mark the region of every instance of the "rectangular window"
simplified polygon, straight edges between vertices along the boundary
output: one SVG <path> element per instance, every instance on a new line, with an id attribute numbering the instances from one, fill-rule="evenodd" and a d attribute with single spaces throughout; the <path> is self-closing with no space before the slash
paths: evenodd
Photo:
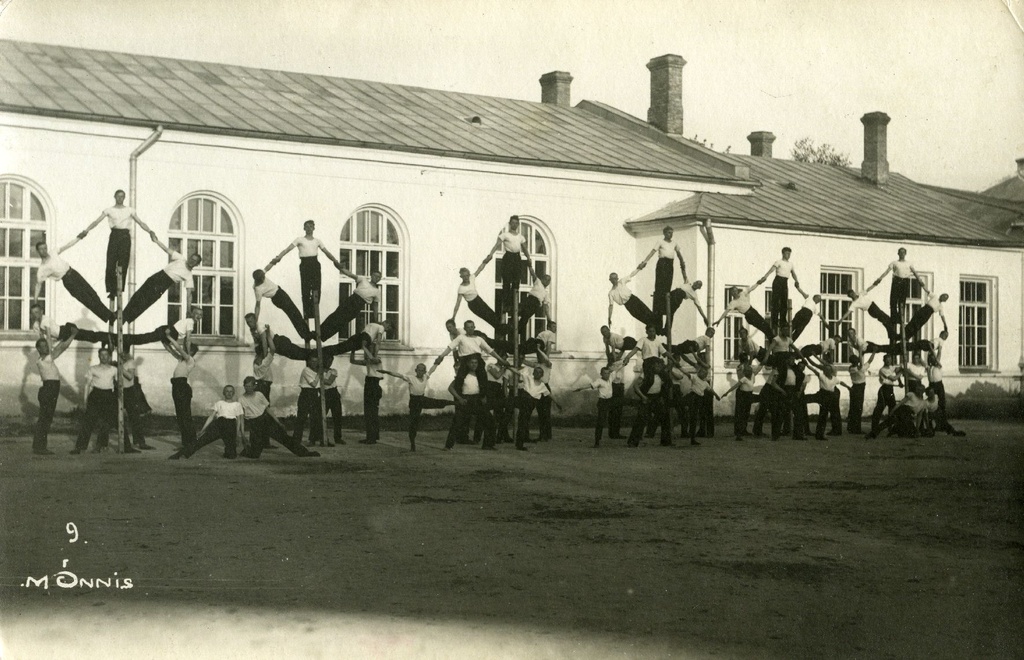
<path id="1" fill-rule="evenodd" d="M 967 368 L 991 368 L 994 363 L 992 352 L 992 337 L 994 305 L 994 281 L 980 278 L 963 278 L 960 283 L 959 328 L 959 366 Z"/>
<path id="2" fill-rule="evenodd" d="M 820 311 L 823 323 L 819 331 L 819 338 L 823 340 L 833 335 L 846 338 L 848 328 L 852 326 L 852 317 L 846 319 L 842 324 L 838 323 L 847 313 L 852 302 L 846 293 L 852 289 L 856 289 L 860 273 L 856 271 L 823 267 L 820 277 L 820 293 L 822 300 Z M 844 341 L 839 344 L 838 354 L 834 356 L 835 363 L 844 363 L 849 361 L 849 344 Z"/>
<path id="3" fill-rule="evenodd" d="M 726 363 L 734 362 L 738 362 L 740 353 L 742 352 L 741 341 L 739 335 L 739 331 L 744 325 L 744 318 L 742 314 L 734 311 L 729 313 L 723 321 L 723 341 L 724 347 L 723 358 Z M 726 285 L 722 300 L 727 304 L 732 300 L 731 288 L 735 285 Z"/>
<path id="4" fill-rule="evenodd" d="M 922 308 L 926 301 L 928 296 L 917 279 L 911 278 L 910 292 L 906 301 L 906 321 L 909 321 Z M 921 330 L 919 334 L 919 339 L 932 339 L 933 324 L 930 320 Z M 919 273 L 920 277 L 924 280 L 927 287 L 931 289 L 932 274 L 926 273 Z"/>

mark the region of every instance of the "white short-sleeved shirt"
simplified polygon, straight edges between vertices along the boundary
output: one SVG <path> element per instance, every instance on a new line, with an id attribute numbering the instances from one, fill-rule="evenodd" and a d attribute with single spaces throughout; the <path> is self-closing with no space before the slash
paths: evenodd
<path id="1" fill-rule="evenodd" d="M 866 383 L 867 377 L 867 372 L 862 368 L 850 367 L 849 372 L 852 384 L 862 384 Z"/>
<path id="2" fill-rule="evenodd" d="M 270 279 L 265 277 L 263 283 L 254 286 L 254 294 L 257 300 L 264 297 L 269 298 L 275 296 L 279 289 L 279 286 Z"/>
<path id="3" fill-rule="evenodd" d="M 195 359 L 190 356 L 186 356 L 185 359 L 178 361 L 172 374 L 172 378 L 178 378 L 183 377 L 187 378 L 195 366 Z"/>
<path id="4" fill-rule="evenodd" d="M 701 335 L 696 337 L 693 341 L 698 345 L 698 353 L 702 351 L 707 349 L 712 343 L 712 339 L 705 335 Z"/>
<path id="5" fill-rule="evenodd" d="M 807 309 L 813 313 L 818 313 L 818 304 L 814 301 L 813 297 L 807 297 L 801 307 Z"/>
<path id="6" fill-rule="evenodd" d="M 819 383 L 819 388 L 827 392 L 833 392 L 837 386 L 839 379 L 826 377 L 823 373 L 817 375 Z"/>
<path id="7" fill-rule="evenodd" d="M 69 264 L 57 255 L 50 254 L 46 261 L 42 262 L 37 271 L 37 279 L 41 281 L 48 278 L 50 279 L 59 280 L 63 278 L 70 268 Z"/>
<path id="8" fill-rule="evenodd" d="M 298 248 L 298 253 L 300 257 L 316 257 L 320 248 L 324 248 L 326 250 L 325 246 L 321 240 L 317 238 L 308 239 L 303 235 L 293 241 L 292 245 Z"/>
<path id="9" fill-rule="evenodd" d="M 793 266 L 792 262 L 782 259 L 780 259 L 774 262 L 773 266 L 776 276 L 786 278 L 790 278 L 792 274 Z"/>
<path id="10" fill-rule="evenodd" d="M 244 411 L 242 405 L 237 401 L 233 401 L 229 402 L 224 400 L 220 400 L 215 403 L 213 407 L 213 412 L 219 417 L 227 419 L 235 419 L 240 416 L 244 416 Z"/>
<path id="11" fill-rule="evenodd" d="M 117 369 L 112 365 L 97 364 L 89 367 L 89 383 L 92 388 L 113 391 L 114 385 L 117 374 Z"/>
<path id="12" fill-rule="evenodd" d="M 606 380 L 599 378 L 591 382 L 591 389 L 598 390 L 598 399 L 610 399 L 612 396 L 612 384 L 611 380 Z"/>
<path id="13" fill-rule="evenodd" d="M 738 383 L 738 390 L 745 392 L 753 392 L 755 384 L 753 380 L 744 376 L 739 378 Z"/>
<path id="14" fill-rule="evenodd" d="M 738 297 L 736 297 L 728 303 L 727 308 L 730 311 L 736 311 L 745 314 L 750 309 L 751 305 L 749 294 L 750 293 L 749 289 L 744 289 Z"/>
<path id="15" fill-rule="evenodd" d="M 674 259 L 676 252 L 677 246 L 674 240 L 666 240 L 662 239 L 657 246 L 657 250 L 659 258 Z"/>
<path id="16" fill-rule="evenodd" d="M 880 370 L 878 375 L 880 384 L 894 386 L 898 384 L 898 374 L 895 366 L 889 365 L 891 366 L 883 366 Z"/>
<path id="17" fill-rule="evenodd" d="M 254 360 L 253 367 L 253 374 L 255 378 L 268 382 L 273 382 L 272 366 L 275 358 L 275 354 L 268 354 L 261 360 Z"/>
<path id="18" fill-rule="evenodd" d="M 622 305 L 633 295 L 632 292 L 627 285 L 630 280 L 630 278 L 619 279 L 615 286 L 610 291 L 608 295 L 609 301 L 611 303 Z"/>
<path id="19" fill-rule="evenodd" d="M 464 378 L 461 394 L 465 396 L 477 395 L 481 393 L 481 387 L 476 375 L 472 373 L 468 373 Z"/>
<path id="20" fill-rule="evenodd" d="M 867 310 L 873 303 L 872 299 L 862 292 L 858 292 L 858 298 L 851 302 L 849 310 Z"/>
<path id="21" fill-rule="evenodd" d="M 498 237 L 501 239 L 504 251 L 515 253 L 520 253 L 523 247 L 526 243 L 526 238 L 523 234 L 516 232 L 515 234 L 507 229 L 499 233 Z"/>
<path id="22" fill-rule="evenodd" d="M 927 376 L 927 371 L 926 367 L 912 363 L 906 365 L 905 371 L 909 377 L 919 381 L 924 380 Z"/>
<path id="23" fill-rule="evenodd" d="M 542 379 L 535 379 L 533 373 L 533 367 L 522 367 L 519 372 L 521 376 L 521 384 L 523 391 L 533 398 L 539 400 L 548 392 L 547 388 Z"/>
<path id="24" fill-rule="evenodd" d="M 683 283 L 678 286 L 686 295 L 689 298 L 694 301 L 697 301 L 697 297 L 696 292 L 691 284 L 687 283 Z"/>
<path id="25" fill-rule="evenodd" d="M 545 343 L 545 345 L 554 345 L 557 340 L 557 334 L 554 332 L 549 330 L 545 330 L 537 334 L 537 338 Z"/>
<path id="26" fill-rule="evenodd" d="M 490 353 L 489 348 L 485 341 L 481 337 L 462 334 L 450 342 L 449 347 L 453 350 L 457 350 L 461 357 L 477 354 Z"/>
<path id="27" fill-rule="evenodd" d="M 131 225 L 132 215 L 135 213 L 133 208 L 126 206 L 117 207 L 113 206 L 104 210 L 104 214 L 107 218 L 111 229 L 129 229 Z"/>
<path id="28" fill-rule="evenodd" d="M 834 350 L 835 348 L 835 341 L 830 338 L 819 342 L 818 345 L 820 347 L 822 354 L 824 354 Z"/>
<path id="29" fill-rule="evenodd" d="M 937 313 L 942 313 L 942 304 L 940 301 L 940 296 L 935 294 L 931 294 L 927 300 L 926 305 L 930 307 Z"/>
<path id="30" fill-rule="evenodd" d="M 319 388 L 319 383 L 317 371 L 308 367 L 303 367 L 301 374 L 300 372 L 299 384 L 300 388 Z"/>
<path id="31" fill-rule="evenodd" d="M 467 302 L 473 300 L 479 296 L 476 286 L 475 276 L 470 275 L 468 284 L 460 284 L 458 290 L 458 294 L 464 297 Z"/>
<path id="32" fill-rule="evenodd" d="M 37 365 L 42 381 L 60 381 L 61 377 L 51 354 L 41 358 L 38 360 Z"/>
<path id="33" fill-rule="evenodd" d="M 624 337 L 616 333 L 609 333 L 608 345 L 617 350 L 622 350 L 624 345 Z"/>
<path id="34" fill-rule="evenodd" d="M 162 270 L 175 282 L 184 283 L 187 289 L 194 288 L 192 273 L 188 267 L 186 258 L 180 252 L 172 251 L 170 255 L 170 261 Z"/>
<path id="35" fill-rule="evenodd" d="M 416 376 L 415 372 L 414 372 L 407 375 L 409 386 L 409 391 L 410 395 L 419 396 L 425 395 L 429 382 L 430 376 L 428 375 L 421 380 Z"/>
<path id="36" fill-rule="evenodd" d="M 261 416 L 266 411 L 269 406 L 269 402 L 262 392 L 256 391 L 252 395 L 244 394 L 239 398 L 239 404 L 241 405 L 245 419 L 255 419 Z"/>
<path id="37" fill-rule="evenodd" d="M 543 283 L 539 276 L 536 280 L 529 293 L 536 298 L 542 303 L 546 301 L 548 296 L 548 291 L 547 287 Z"/>
<path id="38" fill-rule="evenodd" d="M 194 331 L 195 323 L 194 319 L 187 317 L 176 322 L 173 327 L 180 337 L 190 334 Z"/>
<path id="39" fill-rule="evenodd" d="M 373 284 L 370 277 L 362 276 L 357 276 L 355 288 L 354 292 L 362 298 L 367 303 L 371 303 L 375 300 L 380 303 L 381 296 L 379 287 Z"/>
<path id="40" fill-rule="evenodd" d="M 369 336 L 371 343 L 375 344 L 386 337 L 386 331 L 383 325 L 376 323 L 370 323 L 364 326 L 363 332 Z"/>
<path id="41" fill-rule="evenodd" d="M 39 320 L 31 323 L 30 329 L 38 331 L 40 335 L 48 334 L 52 337 L 58 337 L 59 335 L 57 324 L 51 317 L 44 315 Z"/>
<path id="42" fill-rule="evenodd" d="M 665 339 L 659 336 L 652 340 L 645 337 L 637 343 L 642 357 L 645 360 L 651 358 L 656 358 L 666 354 Z"/>
<path id="43" fill-rule="evenodd" d="M 890 264 L 894 277 L 897 277 L 905 279 L 914 276 L 912 271 L 913 267 L 908 261 L 901 261 L 897 260 Z"/>

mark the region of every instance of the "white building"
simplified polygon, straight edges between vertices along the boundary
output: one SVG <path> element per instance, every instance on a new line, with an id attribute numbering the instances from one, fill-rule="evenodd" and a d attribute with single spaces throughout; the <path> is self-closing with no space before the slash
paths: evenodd
<path id="1" fill-rule="evenodd" d="M 650 61 L 652 97 L 649 124 L 593 101 L 569 106 L 570 75 L 556 71 L 541 78 L 543 103 L 536 103 L 353 80 L 27 43 L 0 41 L 0 134 L 5 158 L 0 170 L 3 195 L 0 307 L 0 413 L 32 415 L 38 379 L 27 318 L 35 265 L 31 244 L 44 235 L 52 249 L 69 241 L 111 203 L 114 189 L 127 189 L 140 216 L 165 240 L 205 256 L 195 273 L 199 304 L 204 308 L 199 366 L 192 376 L 197 414 L 217 398 L 223 383 L 239 384 L 251 371 L 252 349 L 241 316 L 254 307 L 251 274 L 298 236 L 304 219 L 317 220 L 317 234 L 355 271 L 383 270 L 384 312 L 398 327 L 382 354 L 388 369 L 405 371 L 440 354 L 448 340 L 443 324 L 452 311 L 460 266 L 477 267 L 510 214 L 523 216 L 537 268 L 552 274 L 553 313 L 560 325 L 553 388 L 564 391 L 597 373 L 610 270 L 627 274 L 656 241 L 664 224 L 677 226 L 690 273 L 709 282 L 711 314 L 721 312 L 725 285 L 752 282 L 772 263 L 783 243 L 791 247 L 806 289 L 828 281 L 857 286 L 879 274 L 902 244 L 937 288 L 952 295 L 946 311 L 953 330 L 946 361 L 947 389 L 954 395 L 982 382 L 1006 391 L 1013 387 L 1022 357 L 1022 235 L 989 218 L 978 220 L 957 204 L 989 208 L 897 177 L 877 177 L 885 158 L 883 125 L 880 153 L 864 176 L 835 168 L 720 154 L 682 138 L 681 57 L 668 55 Z M 172 411 L 168 382 L 173 361 L 157 344 L 135 349 L 147 395 L 158 412 Z M 63 255 L 102 294 L 106 230 L 101 226 Z M 66 380 L 59 409 L 79 406 L 85 370 L 95 357 L 94 345 L 78 344 L 59 363 Z M 60 287 L 46 287 L 48 315 L 94 329 L 99 324 Z M 166 256 L 138 231 L 128 291 L 166 263 Z M 174 290 L 135 323 L 138 332 L 178 319 L 187 302 Z M 294 406 L 299 365 L 281 360 L 276 370 L 275 406 L 284 411 Z M 361 413 L 363 369 L 340 360 L 346 412 Z M 323 315 L 331 311 L 351 284 L 324 261 Z M 270 275 L 298 301 L 298 258 L 290 254 Z M 405 386 L 386 380 L 383 412 L 405 411 Z M 686 305 L 673 328 L 674 342 L 703 330 Z M 720 337 L 714 351 L 719 389 L 725 389 L 730 354 Z M 283 314 L 265 303 L 261 320 L 296 340 Z M 129 157 L 149 137 L 157 140 L 137 158 L 137 181 L 129 180 Z M 631 335 L 641 331 L 620 307 L 613 328 Z M 714 267 L 708 270 L 709 246 L 695 226 L 708 221 L 714 238 Z M 652 268 L 638 277 L 633 290 L 650 301 Z M 968 334 L 958 333 L 958 307 L 975 321 Z M 478 282 L 494 281 L 493 263 Z M 592 405 L 581 395 L 565 404 Z M 445 365 L 434 380 L 446 387 Z M 458 320 L 473 317 L 463 305 Z"/>

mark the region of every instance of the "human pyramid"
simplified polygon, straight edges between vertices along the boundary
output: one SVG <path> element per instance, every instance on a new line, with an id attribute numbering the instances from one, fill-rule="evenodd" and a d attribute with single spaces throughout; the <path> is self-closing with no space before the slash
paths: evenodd
<path id="1" fill-rule="evenodd" d="M 476 271 L 462 268 L 452 317 L 445 322 L 451 342 L 429 369 L 421 362 L 409 375 L 386 370 L 379 355 L 380 344 L 394 329 L 390 321 L 380 319 L 380 271 L 361 276 L 345 268 L 315 236 L 315 221 L 304 222 L 304 233 L 253 275 L 255 309 L 244 317 L 256 347 L 252 375 L 244 378 L 241 396 L 228 384 L 198 433 L 193 425 L 189 379 L 199 351 L 192 339 L 204 315 L 198 306 L 190 307 L 188 317 L 146 333 L 127 334 L 122 331 L 175 285 L 193 289 L 192 270 L 202 263 L 202 255 L 171 251 L 124 201 L 124 191 L 117 190 L 114 204 L 54 255 L 43 240 L 34 246 L 41 259 L 31 310 L 32 328 L 38 331 L 39 418 L 33 441 L 34 454 L 53 454 L 46 446 L 61 384 L 55 361 L 73 341 L 99 343 L 98 364 L 90 367 L 85 392 L 86 403 L 72 455 L 86 451 L 95 431 L 94 451 L 106 450 L 111 427 L 123 426 L 123 436 L 114 446 L 127 454 L 154 448 L 145 441 L 145 415 L 150 411 L 130 348 L 158 341 L 177 360 L 170 382 L 182 447 L 169 458 L 187 458 L 214 441 L 223 440 L 225 458 L 258 458 L 274 439 L 298 457 L 320 456 L 301 443 L 307 420 L 310 427 L 309 446 L 345 444 L 341 436 L 342 400 L 332 362 L 337 355 L 351 353 L 351 364 L 365 367 L 364 393 L 365 445 L 379 440 L 379 406 L 384 376 L 396 377 L 409 385 L 408 438 L 414 452 L 421 411 L 456 406 L 444 449 L 472 442 L 494 451 L 497 443 L 514 441 L 517 450 L 527 450 L 531 415 L 537 410 L 540 441 L 550 440 L 552 397 L 550 352 L 558 338 L 549 305 L 550 275 L 535 273 L 517 215 L 511 218 Z M 599 378 L 572 391 L 598 390 L 595 448 L 607 424 L 611 438 L 618 438 L 625 395 L 622 370 L 639 351 L 644 375 L 632 385 L 638 410 L 627 444 L 634 447 L 661 428 L 661 445 L 672 444 L 671 410 L 678 412 L 682 437 L 714 436 L 713 399 L 720 397 L 711 386 L 706 355 L 718 324 L 733 310 L 765 335 L 767 347 L 759 347 L 743 328 L 737 382 L 725 395 L 736 391 L 736 438 L 744 437 L 755 399 L 754 435 L 759 435 L 765 418 L 771 416 L 772 440 L 785 433 L 804 436 L 807 404 L 819 404 L 818 437 L 823 439 L 825 419 L 832 418 L 832 435 L 840 433 L 838 385 L 852 391 L 848 431 L 859 433 L 868 366 L 876 353 L 885 353 L 870 438 L 888 426 L 901 433 L 941 430 L 956 434 L 945 418 L 945 396 L 941 380 L 941 341 L 948 336 L 941 304 L 949 297 L 930 295 L 927 303 L 904 325 L 901 314 L 913 276 L 920 281 L 901 248 L 899 258 L 865 291 L 848 293 L 854 301 L 847 316 L 862 308 L 887 328 L 888 345 L 861 342 L 851 327 L 847 340 L 851 348 L 850 385 L 837 381 L 833 362 L 841 338 L 835 337 L 797 349 L 794 343 L 816 314 L 820 296 L 809 297 L 799 286 L 788 250 L 753 287 L 732 289 L 733 301 L 712 325 L 697 298 L 702 282 L 689 282 L 681 252 L 667 226 L 663 239 L 626 279 L 610 274 L 608 325 L 601 328 L 608 361 Z M 106 305 L 87 281 L 60 256 L 106 218 L 110 227 L 105 271 Z M 44 314 L 39 299 L 44 281 L 60 280 L 69 293 L 108 326 L 107 332 L 83 330 L 70 323 L 59 326 Z M 277 356 L 303 362 L 296 420 L 290 434 L 270 406 L 273 362 Z M 131 259 L 131 223 L 135 222 L 170 259 L 166 266 L 149 277 L 123 306 L 124 276 Z M 320 251 L 325 253 L 340 273 L 354 282 L 354 290 L 321 322 L 319 308 L 321 285 Z M 671 345 L 672 316 L 687 299 L 693 302 L 708 328 L 702 336 Z M 302 310 L 267 274 L 294 248 L 298 251 Z M 494 310 L 481 296 L 474 281 L 499 250 L 504 252 L 497 267 L 502 289 Z M 626 286 L 657 253 L 653 312 Z M 610 332 L 612 312 L 617 303 L 645 325 L 647 335 L 639 341 Z M 286 315 L 304 346 L 258 322 L 264 297 Z M 453 356 L 456 374 L 448 389 L 452 400 L 426 396 L 431 376 L 449 353 Z M 752 307 L 748 296 L 774 272 L 771 325 Z M 888 316 L 866 295 L 891 271 L 894 278 Z M 936 310 L 945 328 L 935 345 L 915 338 Z M 494 329 L 494 339 L 477 330 L 473 319 L 458 328 L 455 317 L 463 300 L 471 312 Z M 789 278 L 807 302 L 788 324 L 787 319 Z M 362 315 L 368 320 L 359 332 L 335 344 L 324 345 Z M 543 313 L 548 329 L 525 340 L 531 318 Z M 819 377 L 819 392 L 804 396 L 805 369 Z M 518 293 L 524 265 L 535 284 L 526 296 Z M 676 257 L 684 280 L 681 287 L 671 288 Z M 892 389 L 906 380 L 907 395 L 897 405 Z M 766 382 L 755 397 L 753 378 L 760 372 Z M 333 441 L 327 437 L 327 414 L 333 416 Z M 929 367 L 924 366 L 920 352 L 928 353 Z"/>

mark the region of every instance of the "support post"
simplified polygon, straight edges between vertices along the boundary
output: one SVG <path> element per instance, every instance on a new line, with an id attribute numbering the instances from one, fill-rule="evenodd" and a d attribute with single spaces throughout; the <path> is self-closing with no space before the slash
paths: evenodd
<path id="1" fill-rule="evenodd" d="M 327 443 L 326 401 L 325 393 L 326 391 L 323 379 L 324 369 L 323 350 L 321 334 L 319 307 L 319 295 L 314 295 L 314 314 L 315 334 L 318 363 L 318 379 L 320 399 L 320 405 L 322 432 L 322 442 Z M 335 422 L 336 426 L 340 422 L 336 418 Z"/>
<path id="2" fill-rule="evenodd" d="M 518 302 L 519 296 L 518 283 L 517 281 L 512 293 L 513 297 L 512 302 L 512 318 L 510 322 L 510 328 L 512 340 L 513 354 L 513 363 L 514 369 L 512 383 L 512 400 L 513 404 L 512 423 L 513 439 L 517 441 L 518 437 L 518 426 L 520 422 L 519 415 L 518 401 L 519 381 L 519 367 Z"/>
<path id="3" fill-rule="evenodd" d="M 116 327 L 117 373 L 116 382 L 117 404 L 117 437 L 114 446 L 117 453 L 121 452 L 125 431 L 124 397 L 123 380 L 123 364 L 124 360 L 123 351 L 123 274 L 119 265 L 116 270 L 117 280 L 116 311 Z"/>

